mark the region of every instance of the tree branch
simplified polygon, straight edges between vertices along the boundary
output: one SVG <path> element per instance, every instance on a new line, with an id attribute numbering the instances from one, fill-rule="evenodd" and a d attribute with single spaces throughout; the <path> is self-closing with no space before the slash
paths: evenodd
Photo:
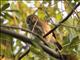
<path id="1" fill-rule="evenodd" d="M 2 27 L 14 29 L 19 29 L 23 31 L 28 32 L 39 38 L 40 40 L 44 42 L 44 44 L 48 46 L 48 44 L 44 38 L 37 34 L 27 29 L 22 28 L 14 26 L 10 26 L 0 25 L 0 27 Z"/>
<path id="2" fill-rule="evenodd" d="M 72 10 L 65 18 L 61 21 L 51 30 L 42 37 L 46 37 L 47 36 L 55 30 L 64 22 L 71 16 L 74 11 L 80 4 L 80 1 Z"/>
<path id="3" fill-rule="evenodd" d="M 19 34 L 15 32 L 9 31 L 11 30 L 6 30 L 0 27 L 0 33 L 1 33 L 12 36 L 13 37 L 17 38 L 26 43 L 28 43 L 34 46 L 34 45 L 31 40 L 32 39 L 27 38 L 26 36 Z M 50 55 L 51 56 L 55 58 L 60 59 L 60 57 L 57 52 L 49 48 L 43 44 L 39 42 L 38 43 L 44 51 Z"/>
<path id="4" fill-rule="evenodd" d="M 12 31 L 8 30 L 6 30 L 0 27 L 0 33 L 4 33 L 5 34 L 10 35 L 17 38 L 26 43 L 28 43 L 32 45 L 33 45 L 32 41 L 30 39 L 23 35 L 21 35 Z"/>

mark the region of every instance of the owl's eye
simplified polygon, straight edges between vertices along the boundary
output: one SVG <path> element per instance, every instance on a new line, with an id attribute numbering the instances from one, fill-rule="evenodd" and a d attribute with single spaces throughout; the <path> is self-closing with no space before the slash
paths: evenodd
<path id="1" fill-rule="evenodd" d="M 28 17 L 26 21 L 29 25 L 30 22 L 30 18 Z"/>

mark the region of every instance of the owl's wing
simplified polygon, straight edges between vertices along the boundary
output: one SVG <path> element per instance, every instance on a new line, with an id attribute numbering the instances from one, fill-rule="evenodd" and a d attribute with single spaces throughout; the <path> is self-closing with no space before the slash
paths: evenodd
<path id="1" fill-rule="evenodd" d="M 40 35 L 41 36 L 42 36 L 44 32 L 43 31 L 42 27 L 37 25 L 36 25 L 34 29 L 34 32 Z"/>

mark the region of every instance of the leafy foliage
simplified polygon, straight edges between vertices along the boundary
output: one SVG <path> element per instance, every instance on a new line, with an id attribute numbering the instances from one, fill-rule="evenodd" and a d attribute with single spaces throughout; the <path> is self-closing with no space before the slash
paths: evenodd
<path id="1" fill-rule="evenodd" d="M 1 1 L 0 6 L 1 6 L 0 9 L 1 13 L 0 14 L 0 25 L 4 25 L 15 26 L 24 28 L 28 29 L 27 26 L 26 22 L 25 22 L 28 15 L 33 14 L 35 11 L 35 15 L 36 13 L 42 21 L 44 20 L 48 20 L 49 24 L 51 20 L 50 21 L 50 17 L 52 20 L 52 17 L 54 22 L 56 22 L 53 24 L 56 24 L 63 19 L 65 18 L 62 16 L 66 15 L 62 13 L 64 12 L 64 13 L 66 12 L 68 14 L 79 0 L 74 0 L 74 4 L 72 1 L 73 0 L 67 1 L 63 1 L 65 2 L 59 1 L 54 1 L 54 3 L 50 3 L 53 2 L 48 0 L 43 0 L 42 5 L 39 4 L 41 4 L 40 1 L 32 1 L 34 2 L 28 1 L 10 1 L 12 2 L 8 1 Z M 64 54 L 69 54 L 70 56 L 75 55 L 76 55 L 76 56 L 78 60 L 80 59 L 79 55 L 80 57 L 80 11 L 75 10 L 75 11 L 72 16 L 70 16 L 68 20 L 62 24 L 60 24 L 62 25 L 55 30 L 56 39 L 63 47 L 63 48 L 60 52 Z M 19 40 L 17 39 L 13 39 L 15 38 L 1 33 L 0 34 L 0 44 L 1 46 L 0 51 L 0 55 L 4 55 L 5 57 L 9 57 L 13 59 L 14 60 L 14 59 L 18 59 L 18 58 L 20 55 L 21 54 L 26 51 L 26 49 L 29 47 L 23 48 L 24 47 L 27 45 L 23 43 Z M 41 49 L 40 46 L 39 47 L 35 47 L 31 46 L 30 48 L 30 52 L 25 56 L 21 59 L 24 60 L 55 60 L 55 58 L 50 56 Z M 22 34 L 27 36 L 28 33 L 24 32 L 20 30 L 14 29 L 9 29 L 7 30 L 12 30 L 13 32 L 15 31 L 17 33 Z M 64 7 L 64 9 L 60 9 L 58 5 L 58 3 L 64 4 L 60 6 Z M 52 24 L 50 25 L 53 29 L 55 25 Z M 35 43 L 36 46 L 38 46 L 38 45 L 39 44 Z M 52 48 L 53 49 L 54 49 L 53 45 Z M 45 6 L 46 4 L 47 6 L 47 7 Z M 34 9 L 38 8 L 37 9 L 37 10 Z"/>

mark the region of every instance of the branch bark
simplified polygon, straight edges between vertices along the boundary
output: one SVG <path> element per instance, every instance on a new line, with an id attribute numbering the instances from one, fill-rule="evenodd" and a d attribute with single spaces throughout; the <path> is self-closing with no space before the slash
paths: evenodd
<path id="1" fill-rule="evenodd" d="M 7 28 L 15 29 L 19 29 L 23 31 L 28 32 L 37 37 L 43 42 L 44 42 L 44 44 L 48 46 L 48 44 L 44 38 L 37 34 L 27 29 L 22 28 L 15 26 L 10 26 L 0 25 L 0 27 Z"/>
<path id="2" fill-rule="evenodd" d="M 23 35 L 21 35 L 12 31 L 8 30 L 6 30 L 0 27 L 0 33 L 5 33 L 3 34 L 12 35 L 10 36 L 15 37 L 26 43 L 28 43 L 32 45 L 33 45 L 32 41 L 30 39 Z"/>
<path id="3" fill-rule="evenodd" d="M 24 35 L 19 34 L 15 32 L 9 31 L 11 30 L 6 30 L 0 27 L 0 33 L 1 33 L 12 36 L 13 37 L 17 38 L 26 43 L 28 43 L 34 46 L 34 45 L 31 40 L 31 39 L 28 38 Z M 60 57 L 58 53 L 52 49 L 51 49 L 43 44 L 39 42 L 38 41 L 39 47 L 40 45 L 42 49 L 51 56 L 57 59 L 60 59 Z"/>

